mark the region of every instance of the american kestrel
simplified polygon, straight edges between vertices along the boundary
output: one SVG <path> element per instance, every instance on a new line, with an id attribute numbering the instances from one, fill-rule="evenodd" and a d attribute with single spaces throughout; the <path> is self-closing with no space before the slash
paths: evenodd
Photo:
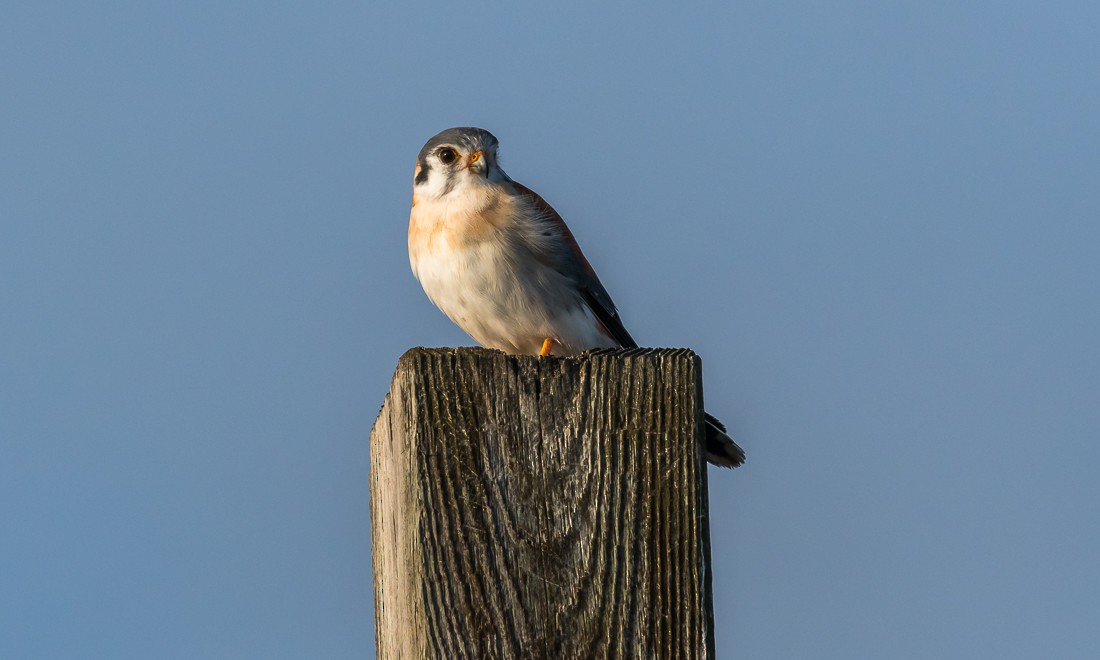
<path id="1" fill-rule="evenodd" d="M 417 157 L 408 240 L 411 269 L 432 302 L 481 345 L 511 354 L 569 355 L 596 348 L 638 347 L 622 322 L 614 304 L 561 216 L 536 193 L 511 179 L 500 167 L 497 156 L 498 139 L 484 129 L 464 127 L 447 129 L 428 140 Z M 707 460 L 716 465 L 734 468 L 744 462 L 744 451 L 726 434 L 724 426 L 708 413 L 705 418 Z"/>

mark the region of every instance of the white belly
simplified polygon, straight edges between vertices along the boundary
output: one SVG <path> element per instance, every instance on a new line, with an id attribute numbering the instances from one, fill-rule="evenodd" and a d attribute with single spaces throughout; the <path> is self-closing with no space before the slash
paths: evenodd
<path id="1" fill-rule="evenodd" d="M 532 258 L 511 259 L 494 236 L 456 246 L 441 238 L 410 252 L 412 269 L 432 302 L 481 345 L 514 354 L 538 354 L 544 339 L 554 339 L 553 354 L 564 355 L 594 348 L 615 347 L 616 343 L 599 331 L 599 324 L 589 307 L 577 294 L 571 282 L 557 272 Z"/>

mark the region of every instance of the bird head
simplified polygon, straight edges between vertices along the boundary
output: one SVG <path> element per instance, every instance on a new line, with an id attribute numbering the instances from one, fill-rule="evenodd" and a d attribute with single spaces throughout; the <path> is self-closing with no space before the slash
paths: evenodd
<path id="1" fill-rule="evenodd" d="M 473 192 L 509 179 L 499 165 L 497 159 L 498 140 L 490 133 L 480 128 L 460 127 L 445 130 L 428 140 L 419 153 L 414 176 L 414 196 L 423 199 L 437 199 L 455 192 Z"/>

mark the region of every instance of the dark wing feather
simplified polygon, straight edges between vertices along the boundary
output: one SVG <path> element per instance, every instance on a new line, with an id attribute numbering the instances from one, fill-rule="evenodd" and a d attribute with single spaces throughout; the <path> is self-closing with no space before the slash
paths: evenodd
<path id="1" fill-rule="evenodd" d="M 573 280 L 576 284 L 584 299 L 610 337 L 625 348 L 636 348 L 638 345 L 625 328 L 610 296 L 581 250 L 574 236 L 559 214 L 538 194 L 521 184 L 512 182 L 518 192 L 540 211 L 544 221 L 554 225 L 564 239 L 568 252 L 563 263 L 557 265 L 560 272 Z"/>
<path id="2" fill-rule="evenodd" d="M 624 327 L 613 302 L 594 270 L 583 254 L 575 238 L 559 214 L 541 197 L 521 184 L 513 182 L 518 192 L 539 210 L 542 221 L 555 226 L 555 230 L 564 238 L 566 253 L 547 260 L 561 273 L 573 280 L 586 303 L 594 313 L 608 335 L 625 348 L 636 348 L 637 344 Z M 729 437 L 723 424 L 711 415 L 705 413 L 704 425 L 706 459 L 710 462 L 721 467 L 735 467 L 743 464 L 745 457 L 744 451 Z"/>

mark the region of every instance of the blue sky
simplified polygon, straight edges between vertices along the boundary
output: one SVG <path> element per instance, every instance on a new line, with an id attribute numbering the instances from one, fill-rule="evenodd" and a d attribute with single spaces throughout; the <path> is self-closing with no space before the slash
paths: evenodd
<path id="1" fill-rule="evenodd" d="M 414 157 L 425 139 L 449 125 L 479 125 L 496 133 L 508 174 L 542 193 L 569 222 L 640 344 L 691 347 L 703 356 L 707 407 L 726 421 L 750 457 L 744 470 L 710 473 L 715 602 L 719 654 L 747 658 L 1092 658 L 1100 647 L 1100 492 L 1094 470 L 1100 459 L 1100 123 L 1100 6 L 1090 2 L 728 2 L 671 7 L 422 3 L 25 3 L 0 10 L 0 656 L 7 658 L 353 658 L 373 654 L 366 439 L 399 355 L 410 346 L 470 344 L 425 298 L 409 271 L 405 241 Z"/>

